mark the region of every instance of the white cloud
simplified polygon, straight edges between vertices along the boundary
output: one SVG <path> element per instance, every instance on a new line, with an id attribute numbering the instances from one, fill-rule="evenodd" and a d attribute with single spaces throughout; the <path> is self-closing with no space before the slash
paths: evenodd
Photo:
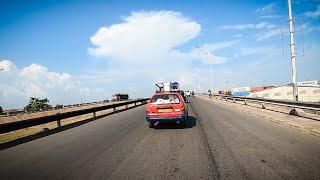
<path id="1" fill-rule="evenodd" d="M 320 16 L 320 5 L 318 5 L 316 10 L 314 11 L 310 11 L 303 14 L 307 17 L 309 17 L 316 18 Z"/>
<path id="2" fill-rule="evenodd" d="M 98 57 L 105 57 L 108 61 L 109 67 L 104 72 L 94 73 L 92 77 L 96 76 L 108 78 L 113 82 L 120 82 L 125 86 L 121 89 L 125 90 L 139 79 L 141 85 L 134 86 L 134 90 L 137 94 L 135 95 L 140 97 L 144 95 L 153 93 L 155 83 L 159 81 L 179 81 L 182 88 L 191 88 L 193 79 L 190 74 L 193 68 L 193 61 L 200 61 L 204 63 L 209 63 L 208 56 L 199 50 L 194 48 L 189 51 L 183 52 L 178 48 L 191 40 L 197 37 L 201 29 L 201 25 L 195 21 L 183 16 L 180 12 L 166 11 L 153 11 L 149 12 L 141 11 L 132 13 L 128 16 L 123 18 L 123 22 L 106 27 L 101 27 L 90 39 L 92 43 L 96 47 L 88 49 L 89 54 Z M 223 42 L 204 45 L 213 50 L 218 50 L 229 47 L 235 42 Z M 214 55 L 215 63 L 225 63 L 228 58 Z"/>
<path id="3" fill-rule="evenodd" d="M 244 36 L 241 34 L 235 34 L 234 37 L 237 38 L 242 38 Z"/>
<path id="4" fill-rule="evenodd" d="M 216 43 L 206 44 L 199 46 L 200 48 L 193 47 L 191 51 L 187 52 L 173 51 L 171 52 L 172 56 L 173 56 L 180 59 L 190 59 L 199 60 L 203 62 L 201 63 L 209 64 L 213 62 L 215 64 L 222 64 L 227 62 L 228 60 L 228 58 L 227 57 L 219 56 L 215 55 L 215 51 L 231 47 L 239 42 L 239 40 L 234 40 L 230 41 L 225 41 Z M 209 56 L 207 52 L 210 52 L 212 56 L 211 59 Z"/>
<path id="5" fill-rule="evenodd" d="M 5 108 L 21 108 L 26 105 L 30 97 L 48 98 L 53 105 L 57 104 L 76 103 L 80 103 L 81 99 L 85 100 L 90 94 L 91 90 L 86 87 L 83 87 L 79 81 L 73 80 L 72 76 L 66 73 L 62 73 L 50 72 L 47 67 L 37 64 L 32 64 L 23 68 L 19 69 L 12 61 L 8 60 L 2 60 L 0 63 L 0 68 L 3 69 L 0 73 L 0 105 Z"/>
<path id="6" fill-rule="evenodd" d="M 121 60 L 132 61 L 137 61 L 145 59 L 152 56 L 154 54 L 165 53 L 169 51 L 173 48 L 185 43 L 190 40 L 196 37 L 201 29 L 201 25 L 183 16 L 180 12 L 166 11 L 152 11 L 150 12 L 133 12 L 130 16 L 122 18 L 124 22 L 119 24 L 115 24 L 109 27 L 101 27 L 90 39 L 93 45 L 98 46 L 93 48 L 89 48 L 89 54 L 100 57 L 103 56 L 107 56 L 116 57 Z"/>
<path id="7" fill-rule="evenodd" d="M 279 18 L 283 18 L 286 16 L 278 15 L 262 15 L 257 18 L 259 19 L 266 19 Z"/>
<path id="8" fill-rule="evenodd" d="M 273 12 L 277 7 L 277 3 L 270 3 L 264 6 L 265 7 L 259 8 L 255 11 L 260 14 L 267 14 Z"/>
<path id="9" fill-rule="evenodd" d="M 275 56 L 281 54 L 281 50 L 278 49 L 274 47 L 267 46 L 263 46 L 261 47 L 255 47 L 245 48 L 241 48 L 240 51 L 239 56 L 243 56 L 258 55 L 263 55 L 265 57 L 270 57 Z"/>
<path id="10" fill-rule="evenodd" d="M 239 30 L 256 29 L 263 29 L 265 28 L 270 29 L 276 27 L 276 25 L 270 24 L 266 22 L 260 22 L 262 23 L 252 24 L 243 24 L 229 25 L 225 25 L 221 27 L 222 29 L 229 30 Z"/>
<path id="11" fill-rule="evenodd" d="M 263 33 L 257 35 L 257 39 L 255 40 L 259 41 L 266 40 L 276 36 L 279 36 L 281 33 L 281 28 L 276 28 L 278 29 L 273 29 L 269 31 L 267 31 Z"/>
<path id="12" fill-rule="evenodd" d="M 214 51 L 227 48 L 231 47 L 241 41 L 239 40 L 233 40 L 229 41 L 225 41 L 216 43 L 205 44 L 200 47 L 203 48 L 210 50 L 210 51 Z"/>

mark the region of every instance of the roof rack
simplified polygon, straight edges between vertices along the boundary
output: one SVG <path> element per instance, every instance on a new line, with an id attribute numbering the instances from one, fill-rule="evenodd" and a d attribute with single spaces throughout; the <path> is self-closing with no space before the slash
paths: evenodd
<path id="1" fill-rule="evenodd" d="M 180 91 L 179 88 L 179 83 L 175 82 L 160 82 L 162 83 L 158 83 L 154 84 L 156 85 L 156 92 L 176 92 Z"/>

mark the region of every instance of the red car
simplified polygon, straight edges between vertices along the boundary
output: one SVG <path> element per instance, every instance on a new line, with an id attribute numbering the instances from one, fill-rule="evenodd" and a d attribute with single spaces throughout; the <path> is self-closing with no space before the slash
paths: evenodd
<path id="1" fill-rule="evenodd" d="M 149 128 L 154 128 L 158 123 L 165 122 L 172 122 L 176 123 L 181 124 L 185 127 L 187 127 L 188 123 L 188 111 L 186 103 L 184 99 L 180 93 L 178 92 L 159 92 L 153 95 L 153 96 L 148 103 L 146 107 L 146 119 L 149 123 Z"/>

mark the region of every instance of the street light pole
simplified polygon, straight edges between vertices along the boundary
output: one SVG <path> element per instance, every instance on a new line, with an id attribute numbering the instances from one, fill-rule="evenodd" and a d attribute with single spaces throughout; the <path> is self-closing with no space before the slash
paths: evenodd
<path id="1" fill-rule="evenodd" d="M 226 81 L 226 91 L 228 91 L 229 87 L 228 89 L 228 85 L 229 81 Z"/>
<path id="2" fill-rule="evenodd" d="M 213 57 L 210 51 L 207 50 L 198 46 L 194 46 L 197 48 L 198 48 L 203 51 L 209 56 L 210 62 L 210 73 L 211 85 L 211 89 L 212 93 L 214 93 L 213 78 Z"/>
<path id="3" fill-rule="evenodd" d="M 199 65 L 198 63 L 197 71 L 198 79 L 197 77 L 198 83 L 198 87 L 199 93 L 201 93 L 200 82 L 200 70 Z"/>
<path id="4" fill-rule="evenodd" d="M 290 54 L 291 59 L 292 69 L 292 76 L 293 94 L 293 100 L 298 101 L 298 94 L 296 74 L 296 55 L 295 50 L 294 33 L 294 27 L 293 20 L 292 9 L 291 0 L 288 0 L 288 8 L 289 22 L 290 40 L 291 56 Z"/>

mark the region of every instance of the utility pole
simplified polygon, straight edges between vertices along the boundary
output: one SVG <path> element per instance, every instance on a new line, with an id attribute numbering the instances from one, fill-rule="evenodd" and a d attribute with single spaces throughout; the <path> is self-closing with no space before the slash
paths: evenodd
<path id="1" fill-rule="evenodd" d="M 210 61 L 210 73 L 211 85 L 211 89 L 212 93 L 214 93 L 213 80 L 213 57 L 210 51 L 207 50 L 198 46 L 195 46 L 195 47 L 200 49 L 205 52 L 208 56 Z"/>
<path id="2" fill-rule="evenodd" d="M 211 84 L 211 88 L 212 94 L 214 94 L 214 90 L 213 87 L 214 89 L 213 84 L 213 67 L 212 69 L 213 63 L 213 57 L 209 51 L 210 65 L 210 72 Z"/>
<path id="3" fill-rule="evenodd" d="M 290 40 L 290 45 L 291 53 L 290 55 L 291 59 L 292 73 L 292 77 L 293 95 L 293 100 L 298 101 L 298 92 L 297 85 L 296 62 L 296 54 L 295 49 L 294 32 L 294 27 L 292 11 L 292 5 L 291 0 L 288 0 L 288 8 L 289 22 Z"/>
<path id="4" fill-rule="evenodd" d="M 229 88 L 228 89 L 228 85 L 229 81 L 226 81 L 226 92 L 227 92 Z"/>
<path id="5" fill-rule="evenodd" d="M 201 87 L 200 80 L 200 72 L 199 63 L 197 67 L 197 73 L 198 71 L 197 75 L 198 73 L 198 85 L 199 93 L 201 93 L 201 89 L 200 85 Z"/>

